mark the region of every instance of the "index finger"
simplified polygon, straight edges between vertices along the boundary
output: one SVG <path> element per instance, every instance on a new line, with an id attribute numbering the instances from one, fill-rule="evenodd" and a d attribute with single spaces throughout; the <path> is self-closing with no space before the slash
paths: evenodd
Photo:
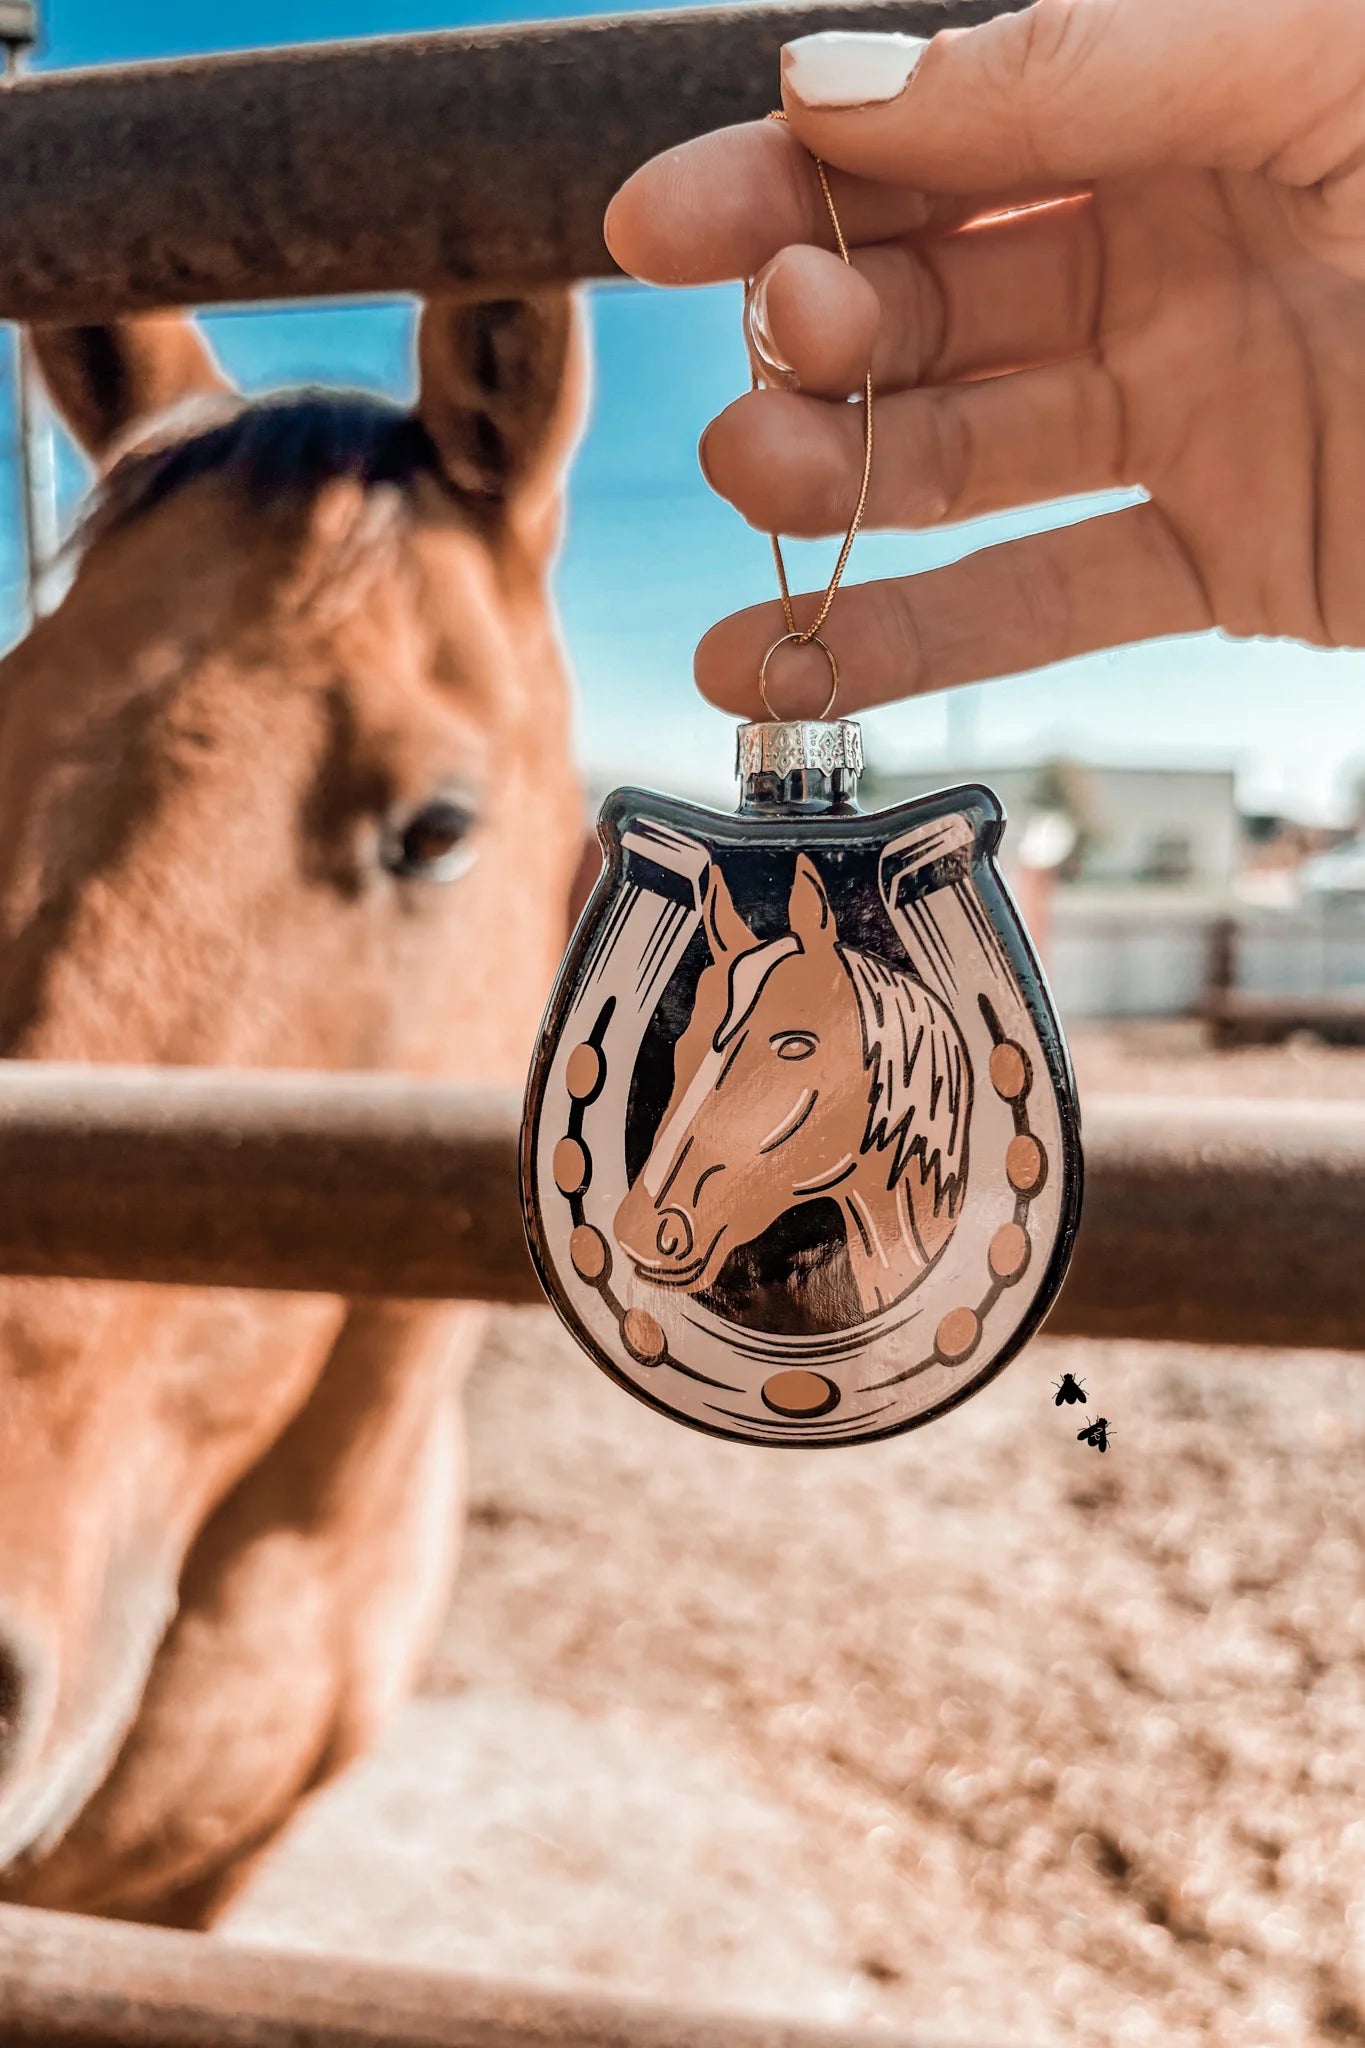
<path id="1" fill-rule="evenodd" d="M 783 123 L 758 121 L 715 131 L 659 155 L 633 174 L 612 200 L 604 224 L 609 250 L 623 269 L 643 281 L 668 286 L 696 285 L 751 277 L 789 243 L 834 247 L 831 227 L 812 156 Z M 908 186 L 876 182 L 831 170 L 829 184 L 849 243 L 876 242 L 961 221 L 965 212 L 989 210 L 984 200 L 943 199 Z"/>

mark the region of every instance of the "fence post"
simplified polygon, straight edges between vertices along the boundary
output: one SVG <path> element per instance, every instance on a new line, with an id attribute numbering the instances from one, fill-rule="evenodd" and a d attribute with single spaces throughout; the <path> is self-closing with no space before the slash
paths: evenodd
<path id="1" fill-rule="evenodd" d="M 19 485 L 19 528 L 27 613 L 24 626 L 31 625 L 41 610 L 41 585 L 55 542 L 55 497 L 52 474 L 51 432 L 22 326 L 13 329 L 14 414 Z M 37 41 L 39 25 L 36 0 L 0 0 L 0 85 L 8 87 L 18 80 L 28 53 Z M 41 443 L 44 432 L 49 436 L 46 450 Z"/>
<path id="2" fill-rule="evenodd" d="M 1230 1002 L 1237 980 L 1237 927 L 1234 915 L 1224 914 L 1214 919 L 1209 928 L 1207 950 L 1206 987 L 1204 1010 L 1211 1045 L 1218 1050 L 1228 1049 L 1234 1041 L 1235 1031 Z"/>

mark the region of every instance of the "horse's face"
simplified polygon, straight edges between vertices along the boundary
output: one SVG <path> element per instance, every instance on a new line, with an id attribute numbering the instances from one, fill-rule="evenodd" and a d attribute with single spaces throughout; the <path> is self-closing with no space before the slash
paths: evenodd
<path id="1" fill-rule="evenodd" d="M 569 759 L 567 687 L 546 591 L 562 475 L 580 410 L 582 375 L 568 302 L 551 296 L 492 309 L 429 307 L 421 332 L 422 395 L 415 414 L 387 417 L 366 402 L 228 414 L 116 462 L 69 596 L 1 666 L 0 705 L 0 1055 L 51 1059 L 412 1070 L 503 1082 L 519 1080 L 562 933 L 567 890 L 582 841 L 580 801 Z M 0 1863 L 62 1830 L 106 1769 L 136 1707 L 193 1535 L 310 1393 L 344 1309 L 327 1300 L 0 1282 Z M 187 324 L 160 320 L 106 333 L 39 337 L 53 395 L 101 458 L 171 403 L 223 389 Z"/>
<path id="2" fill-rule="evenodd" d="M 582 379 L 565 301 L 509 307 L 430 311 L 422 327 L 423 398 L 412 416 L 358 400 L 237 408 L 116 459 L 70 596 L 4 663 L 0 765 L 0 1050 L 11 1055 L 252 1065 L 407 1068 L 517 1080 L 559 933 L 581 802 L 568 761 L 567 689 L 546 589 L 560 474 Z M 76 371 L 68 347 L 51 373 L 59 394 Z"/>
<path id="3" fill-rule="evenodd" d="M 714 1279 L 731 1249 L 754 1238 L 793 1205 L 835 1190 L 854 1168 L 865 1139 L 868 1097 L 857 999 L 837 947 L 837 933 L 823 885 L 812 862 L 799 857 L 789 908 L 790 933 L 770 942 L 758 941 L 740 916 L 714 863 L 707 880 L 704 923 L 713 959 L 699 978 L 693 1014 L 675 1049 L 675 1085 L 649 1158 L 617 1215 L 616 1235 L 623 1250 L 649 1279 L 695 1291 Z"/>

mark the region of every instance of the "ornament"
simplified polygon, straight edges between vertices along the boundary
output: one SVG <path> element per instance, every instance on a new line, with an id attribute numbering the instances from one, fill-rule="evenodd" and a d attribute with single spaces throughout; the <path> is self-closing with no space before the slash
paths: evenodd
<path id="1" fill-rule="evenodd" d="M 673 1418 L 731 1440 L 803 1447 L 878 1440 L 946 1413 L 997 1374 L 1042 1322 L 1064 1276 L 1081 1204 L 1079 1121 L 1065 1044 L 1038 963 L 995 860 L 1005 819 L 997 797 L 973 784 L 868 815 L 856 803 L 863 748 L 856 723 L 832 717 L 839 667 L 821 635 L 865 504 L 872 449 L 871 379 L 867 380 L 863 492 L 817 618 L 797 629 L 778 543 L 773 544 L 789 630 L 764 659 L 758 687 L 768 710 L 768 665 L 787 640 L 820 646 L 830 664 L 831 694 L 821 719 L 746 723 L 738 733 L 739 810 L 729 815 L 632 788 L 608 797 L 599 824 L 605 863 L 555 986 L 529 1082 L 521 1154 L 527 1239 L 547 1296 L 585 1350 L 621 1386 Z M 822 166 L 817 166 L 841 253 L 848 257 Z"/>

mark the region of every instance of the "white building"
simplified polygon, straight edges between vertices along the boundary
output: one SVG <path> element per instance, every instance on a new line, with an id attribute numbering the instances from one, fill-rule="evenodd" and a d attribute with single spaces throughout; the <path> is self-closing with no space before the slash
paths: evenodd
<path id="1" fill-rule="evenodd" d="M 1230 899 L 1239 859 L 1240 823 L 1232 768 L 1148 768 L 1060 762 L 1006 766 L 944 764 L 905 774 L 868 776 L 861 793 L 866 808 L 878 808 L 957 783 L 984 782 L 1003 800 L 1009 822 L 1002 848 L 1002 865 L 1013 869 L 1024 827 L 1031 812 L 1064 808 L 1078 829 L 1077 851 L 1065 879 L 1085 889 L 1154 887 L 1165 897 L 1172 888 L 1220 904 Z"/>
<path id="2" fill-rule="evenodd" d="M 868 777 L 861 792 L 867 808 L 878 808 L 959 783 L 983 782 L 1000 796 L 1008 816 L 1000 860 L 1036 933 L 1048 977 L 1064 1018 L 1179 1016 L 1200 1012 L 1206 996 L 1215 925 L 1233 909 L 1242 831 L 1232 768 L 1142 768 L 1059 761 L 1006 766 L 943 764 L 908 775 Z M 1058 873 L 1055 890 L 1019 873 L 1018 854 L 1031 818 L 1059 810 L 1075 827 L 1075 848 Z"/>

